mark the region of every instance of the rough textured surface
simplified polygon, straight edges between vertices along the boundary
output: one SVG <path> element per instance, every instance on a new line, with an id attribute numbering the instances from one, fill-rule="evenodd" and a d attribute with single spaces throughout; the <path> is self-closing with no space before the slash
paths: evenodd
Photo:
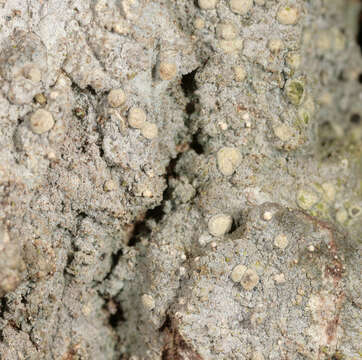
<path id="1" fill-rule="evenodd" d="M 5 360 L 26 359 L 64 360 L 87 359 L 172 360 L 233 359 L 359 359 L 361 355 L 361 286 L 360 279 L 362 223 L 362 58 L 357 42 L 359 3 L 351 0 L 282 1 L 244 0 L 155 1 L 143 0 L 0 0 L 0 358 Z"/>

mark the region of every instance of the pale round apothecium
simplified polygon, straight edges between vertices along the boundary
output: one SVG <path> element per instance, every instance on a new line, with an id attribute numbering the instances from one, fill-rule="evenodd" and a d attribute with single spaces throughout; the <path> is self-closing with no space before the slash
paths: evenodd
<path id="1" fill-rule="evenodd" d="M 111 180 L 107 180 L 107 182 L 106 180 L 103 186 L 104 190 L 104 191 L 108 192 L 113 191 L 115 190 L 117 186 L 115 182 L 116 181 Z"/>
<path id="2" fill-rule="evenodd" d="M 201 9 L 206 10 L 211 10 L 215 8 L 217 4 L 218 0 L 198 0 L 198 4 Z"/>
<path id="3" fill-rule="evenodd" d="M 348 219 L 348 213 L 345 208 L 341 208 L 339 209 L 338 209 L 335 216 L 338 223 L 342 224 L 346 222 Z"/>
<path id="4" fill-rule="evenodd" d="M 263 214 L 263 219 L 266 221 L 270 221 L 273 217 L 273 213 L 269 211 L 265 211 Z"/>
<path id="5" fill-rule="evenodd" d="M 119 89 L 112 89 L 108 95 L 108 105 L 114 108 L 119 107 L 124 104 L 126 100 L 126 96 L 124 90 L 119 88 Z"/>
<path id="6" fill-rule="evenodd" d="M 281 233 L 276 236 L 274 240 L 274 245 L 279 248 L 283 250 L 288 246 L 289 242 L 288 238 L 285 234 Z"/>
<path id="7" fill-rule="evenodd" d="M 159 75 L 162 80 L 171 80 L 176 76 L 177 70 L 177 66 L 175 63 L 161 62 L 159 66 Z"/>
<path id="8" fill-rule="evenodd" d="M 251 290 L 257 285 L 259 281 L 259 277 L 255 271 L 251 269 L 247 269 L 249 270 L 246 270 L 242 277 L 241 281 L 241 284 L 245 290 Z"/>
<path id="9" fill-rule="evenodd" d="M 308 247 L 308 251 L 310 252 L 314 252 L 315 251 L 315 247 L 313 245 L 309 245 Z"/>
<path id="10" fill-rule="evenodd" d="M 210 234 L 214 236 L 221 236 L 225 234 L 230 231 L 232 224 L 232 218 L 230 215 L 222 214 L 218 214 L 211 217 L 208 222 L 208 229 Z"/>
<path id="11" fill-rule="evenodd" d="M 285 275 L 282 273 L 278 274 L 276 274 L 273 276 L 273 280 L 274 280 L 276 284 L 282 284 L 286 282 Z"/>
<path id="12" fill-rule="evenodd" d="M 243 276 L 247 269 L 247 267 L 241 264 L 235 266 L 231 273 L 230 277 L 233 282 L 240 282 Z"/>
<path id="13" fill-rule="evenodd" d="M 194 25 L 197 30 L 200 30 L 204 28 L 205 26 L 205 21 L 201 18 L 196 18 L 194 22 Z"/>
<path id="14" fill-rule="evenodd" d="M 230 0 L 230 9 L 235 13 L 241 15 L 245 15 L 252 9 L 253 5 L 253 0 Z"/>
<path id="15" fill-rule="evenodd" d="M 300 189 L 297 194 L 297 203 L 301 209 L 306 210 L 310 209 L 319 201 L 319 197 L 317 193 L 311 189 L 306 187 Z"/>
<path id="16" fill-rule="evenodd" d="M 145 308 L 146 309 L 150 311 L 154 309 L 155 307 L 155 302 L 154 298 L 150 295 L 148 294 L 144 294 L 141 299 L 142 301 L 142 303 Z"/>
<path id="17" fill-rule="evenodd" d="M 141 129 L 141 134 L 146 138 L 151 140 L 152 139 L 156 138 L 158 135 L 158 128 L 156 124 L 146 121 L 143 125 Z"/>
<path id="18" fill-rule="evenodd" d="M 50 130 L 54 125 L 54 120 L 52 115 L 50 112 L 43 109 L 38 109 L 37 111 L 33 113 L 30 119 L 30 126 L 32 131 L 37 134 L 42 134 Z"/>
<path id="19" fill-rule="evenodd" d="M 135 128 L 140 129 L 144 126 L 145 122 L 146 122 L 147 116 L 145 112 L 142 108 L 136 107 L 132 107 L 129 111 L 128 118 L 128 122 L 131 127 Z"/>
<path id="20" fill-rule="evenodd" d="M 240 151 L 236 148 L 232 147 L 224 147 L 219 150 L 217 154 L 217 161 L 218 167 L 220 171 L 223 175 L 228 176 L 232 175 L 240 164 L 242 159 Z"/>
<path id="21" fill-rule="evenodd" d="M 39 105 L 43 106 L 47 103 L 47 99 L 43 93 L 39 93 L 35 95 L 34 99 Z"/>
<path id="22" fill-rule="evenodd" d="M 277 14 L 277 19 L 280 24 L 287 25 L 292 25 L 296 24 L 299 18 L 299 13 L 298 9 L 292 6 L 281 6 L 278 11 Z"/>

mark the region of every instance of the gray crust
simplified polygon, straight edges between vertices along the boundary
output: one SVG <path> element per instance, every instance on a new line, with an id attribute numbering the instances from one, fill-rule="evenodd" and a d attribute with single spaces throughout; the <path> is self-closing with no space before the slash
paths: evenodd
<path id="1" fill-rule="evenodd" d="M 0 360 L 174 360 L 275 359 L 356 360 L 361 358 L 361 284 L 360 279 L 362 224 L 362 60 L 356 37 L 360 4 L 352 0 L 267 0 L 241 1 L 250 11 L 232 11 L 229 0 L 114 0 L 0 0 Z M 130 108 L 141 108 L 146 115 L 137 129 L 127 121 Z M 210 218 L 232 219 L 232 226 L 214 224 L 210 232 Z M 237 265 L 242 265 L 240 282 L 232 280 L 231 274 Z"/>

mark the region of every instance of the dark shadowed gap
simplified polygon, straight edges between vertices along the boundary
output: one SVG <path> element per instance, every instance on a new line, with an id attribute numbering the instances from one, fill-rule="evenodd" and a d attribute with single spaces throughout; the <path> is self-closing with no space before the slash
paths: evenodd
<path id="1" fill-rule="evenodd" d="M 358 114 L 352 114 L 350 118 L 350 122 L 353 124 L 357 124 L 355 125 L 359 124 L 361 119 L 360 120 L 360 115 Z"/>
<path id="2" fill-rule="evenodd" d="M 0 300 L 0 317 L 3 317 L 5 311 L 7 306 L 7 304 L 5 296 L 3 296 Z"/>
<path id="3" fill-rule="evenodd" d="M 163 219 L 164 213 L 165 202 L 171 198 L 171 192 L 168 183 L 170 177 L 176 177 L 175 168 L 178 161 L 182 153 L 179 153 L 176 158 L 170 160 L 169 164 L 166 169 L 167 186 L 163 193 L 163 196 L 161 204 L 152 209 L 147 210 L 142 220 L 136 222 L 128 243 L 128 246 L 134 246 L 140 242 L 141 238 L 150 234 L 151 230 L 147 224 L 148 220 L 153 220 L 157 223 Z"/>
<path id="4" fill-rule="evenodd" d="M 196 108 L 196 107 L 194 102 L 189 102 L 186 106 L 186 108 L 185 109 L 187 114 L 190 115 L 194 113 Z"/>
<path id="5" fill-rule="evenodd" d="M 121 322 L 125 321 L 125 320 L 122 309 L 120 307 L 115 314 L 110 315 L 109 319 L 109 323 L 111 327 L 115 328 Z"/>
<path id="6" fill-rule="evenodd" d="M 197 87 L 195 79 L 195 76 L 198 70 L 198 68 L 196 68 L 196 69 L 182 76 L 181 82 L 181 86 L 184 93 L 186 97 L 192 96 L 195 91 L 196 91 Z"/>
<path id="7" fill-rule="evenodd" d="M 197 154 L 202 154 L 204 153 L 204 149 L 202 145 L 199 141 L 199 139 L 200 131 L 199 131 L 194 134 L 193 134 L 191 143 L 190 144 L 190 148 L 194 150 Z"/>
<path id="8" fill-rule="evenodd" d="M 113 272 L 115 268 L 119 262 L 120 259 L 123 254 L 123 250 L 121 249 L 119 249 L 116 253 L 112 253 L 111 256 L 111 265 L 110 269 L 108 273 L 104 279 L 104 280 L 108 279 Z M 101 256 L 102 257 L 104 254 L 101 255 Z"/>
<path id="9" fill-rule="evenodd" d="M 360 48 L 362 54 L 362 11 L 361 9 L 359 16 L 359 20 L 357 38 L 357 42 Z M 362 83 L 362 73 L 360 73 L 359 76 L 358 81 L 359 79 L 359 83 Z"/>
<path id="10" fill-rule="evenodd" d="M 187 343 L 173 323 L 171 318 L 168 314 L 164 323 L 158 331 L 163 334 L 164 338 L 164 342 L 163 349 L 161 355 L 161 360 L 186 360 L 184 359 L 193 360 L 202 360 L 202 357 Z"/>
<path id="11" fill-rule="evenodd" d="M 122 307 L 118 301 L 113 298 L 110 300 L 115 308 L 110 314 L 109 319 L 109 323 L 112 328 L 116 328 L 119 324 L 120 323 L 126 320 L 124 316 L 124 313 Z M 105 304 L 105 308 L 107 307 Z"/>
<path id="12" fill-rule="evenodd" d="M 182 76 L 181 83 L 181 87 L 185 96 L 185 97 L 189 98 L 189 102 L 187 104 L 185 108 L 186 114 L 189 116 L 193 114 L 195 112 L 197 99 L 194 95 L 194 93 L 197 89 L 197 85 L 195 80 L 195 76 L 198 70 L 198 68 L 196 68 L 196 69 Z"/>
<path id="13" fill-rule="evenodd" d="M 167 313 L 166 318 L 164 322 L 160 328 L 159 327 L 159 332 L 162 332 L 166 330 L 167 329 L 171 329 L 171 319 L 169 315 Z"/>
<path id="14" fill-rule="evenodd" d="M 134 246 L 141 241 L 141 238 L 148 236 L 151 232 L 151 230 L 147 224 L 149 220 L 153 220 L 157 223 L 161 221 L 165 214 L 164 209 L 166 201 L 171 199 L 171 190 L 168 184 L 170 178 L 174 178 L 177 176 L 175 169 L 178 162 L 183 152 L 180 152 L 175 158 L 170 160 L 169 164 L 166 169 L 166 176 L 167 186 L 163 193 L 163 196 L 161 204 L 152 209 L 147 210 L 143 218 L 135 223 L 133 230 L 128 242 L 128 246 Z M 194 96 L 197 86 L 195 78 L 198 68 L 187 74 L 183 75 L 181 81 L 181 87 L 184 94 L 189 100 L 185 108 L 185 110 L 189 118 L 196 110 L 197 97 Z M 196 153 L 200 154 L 204 152 L 201 144 L 199 143 L 198 138 L 199 132 L 193 134 L 192 139 L 190 144 L 190 148 L 194 149 Z"/>
<path id="15" fill-rule="evenodd" d="M 357 35 L 357 42 L 361 50 L 362 53 L 362 11 L 361 9 L 359 16 L 358 32 Z"/>
<path id="16" fill-rule="evenodd" d="M 184 94 L 189 100 L 185 108 L 186 113 L 188 117 L 186 124 L 193 120 L 191 116 L 196 112 L 196 108 L 198 101 L 198 97 L 194 94 L 197 89 L 197 84 L 195 78 L 197 72 L 200 68 L 196 68 L 196 69 L 187 74 L 182 76 L 181 85 Z M 194 150 L 198 154 L 204 153 L 203 147 L 199 140 L 200 131 L 193 134 L 190 144 L 190 148 Z"/>
<path id="17" fill-rule="evenodd" d="M 128 242 L 128 246 L 134 246 L 138 243 L 140 242 L 142 236 L 144 236 L 148 235 L 151 231 L 147 225 L 146 222 L 148 220 L 147 215 L 147 211 L 146 214 L 143 220 L 138 221 L 134 224 L 134 228 Z"/>
<path id="18" fill-rule="evenodd" d="M 161 358 L 161 360 L 169 360 L 175 358 L 176 354 L 173 354 L 172 344 L 167 344 L 167 340 L 162 351 Z M 171 332 L 172 334 L 172 328 L 171 319 L 169 315 L 167 315 L 165 321 L 161 327 L 159 328 L 159 332 L 162 333 L 166 332 L 166 338 L 172 337 Z"/>
<path id="19" fill-rule="evenodd" d="M 88 90 L 90 94 L 92 94 L 94 96 L 98 95 L 97 94 L 94 88 L 90 85 L 89 84 L 86 88 L 86 90 Z"/>

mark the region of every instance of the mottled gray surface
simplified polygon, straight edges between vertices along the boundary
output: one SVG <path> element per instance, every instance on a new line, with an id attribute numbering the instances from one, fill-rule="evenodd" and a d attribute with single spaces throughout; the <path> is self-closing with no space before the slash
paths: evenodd
<path id="1" fill-rule="evenodd" d="M 164 0 L 0 0 L 0 359 L 78 360 L 83 359 L 175 360 L 230 359 L 348 359 L 361 359 L 361 285 L 360 281 L 362 222 L 362 58 L 356 39 L 360 3 L 350 0 L 283 1 L 269 0 Z M 148 118 L 140 127 L 128 124 L 127 116 L 133 106 L 144 110 Z M 113 89 L 122 89 L 126 99 L 107 97 Z"/>

